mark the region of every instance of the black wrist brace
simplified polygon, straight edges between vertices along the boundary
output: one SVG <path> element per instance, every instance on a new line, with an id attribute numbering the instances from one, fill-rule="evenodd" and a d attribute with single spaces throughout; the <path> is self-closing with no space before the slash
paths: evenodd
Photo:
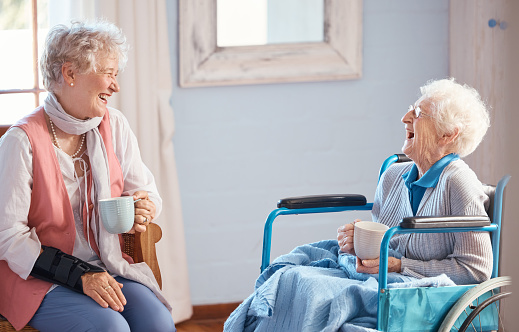
<path id="1" fill-rule="evenodd" d="M 84 274 L 88 272 L 105 272 L 105 270 L 101 268 L 83 261 L 73 256 L 66 254 L 60 250 L 52 247 L 42 246 L 43 251 L 38 257 L 30 275 L 36 278 L 40 279 L 63 286 L 83 294 L 83 287 L 81 277 Z"/>

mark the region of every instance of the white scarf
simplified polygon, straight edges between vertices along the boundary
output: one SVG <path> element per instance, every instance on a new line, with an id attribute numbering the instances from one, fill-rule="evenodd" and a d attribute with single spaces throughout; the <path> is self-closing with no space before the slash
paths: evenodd
<path id="1" fill-rule="evenodd" d="M 111 198 L 110 178 L 107 154 L 103 139 L 99 131 L 98 127 L 102 120 L 102 116 L 86 120 L 80 120 L 66 113 L 53 93 L 49 92 L 47 97 L 44 101 L 44 107 L 45 111 L 55 125 L 64 132 L 74 135 L 80 135 L 86 133 L 86 138 L 87 148 L 89 155 L 94 186 L 91 191 L 91 200 L 94 205 L 93 213 L 90 219 L 87 214 L 87 237 L 90 232 L 88 231 L 91 221 L 93 232 L 101 254 L 101 260 L 105 262 L 100 241 L 100 234 L 106 231 L 99 221 L 98 204 L 99 199 Z M 87 238 L 89 246 L 91 241 Z"/>
<path id="2" fill-rule="evenodd" d="M 49 92 L 47 97 L 44 101 L 44 109 L 54 124 L 63 131 L 69 134 L 79 135 L 86 133 L 87 148 L 89 156 L 93 181 L 93 187 L 91 191 L 91 199 L 94 206 L 93 212 L 90 218 L 87 217 L 87 233 L 89 233 L 89 224 L 91 224 L 95 239 L 99 249 L 100 254 L 100 258 L 110 272 L 123 277 L 142 283 L 152 290 L 163 303 L 171 310 L 171 308 L 161 293 L 153 274 L 149 268 L 145 263 L 137 264 L 129 264 L 122 256 L 118 235 L 109 233 L 105 228 L 102 222 L 99 222 L 98 203 L 100 199 L 110 198 L 111 194 L 108 159 L 106 148 L 98 127 L 102 120 L 102 116 L 86 120 L 81 120 L 73 117 L 66 113 L 53 93 Z"/>

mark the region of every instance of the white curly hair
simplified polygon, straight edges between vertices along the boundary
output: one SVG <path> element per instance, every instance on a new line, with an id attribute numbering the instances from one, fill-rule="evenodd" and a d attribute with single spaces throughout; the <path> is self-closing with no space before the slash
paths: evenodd
<path id="1" fill-rule="evenodd" d="M 462 85 L 456 82 L 454 78 L 448 78 L 448 79 L 434 80 L 428 82 L 420 88 L 422 96 L 419 100 L 426 100 L 429 105 L 431 111 L 434 115 L 436 131 L 441 135 L 454 133 L 458 129 L 459 133 L 454 143 L 454 150 L 460 157 L 464 157 L 470 154 L 475 150 L 482 140 L 490 125 L 490 120 L 489 111 L 485 103 L 478 92 L 473 88 L 465 84 Z"/>
<path id="2" fill-rule="evenodd" d="M 40 60 L 40 67 L 43 79 L 43 84 L 46 89 L 51 92 L 55 92 L 57 87 L 63 83 L 63 79 L 61 71 L 64 63 L 69 62 L 81 73 L 95 72 L 97 69 L 98 59 L 110 56 L 115 56 L 118 60 L 119 71 L 123 70 L 126 64 L 129 46 L 121 29 L 109 22 L 102 20 L 98 20 L 91 23 L 75 21 L 71 23 L 70 27 L 60 24 L 51 28 L 46 38 L 44 50 Z"/>

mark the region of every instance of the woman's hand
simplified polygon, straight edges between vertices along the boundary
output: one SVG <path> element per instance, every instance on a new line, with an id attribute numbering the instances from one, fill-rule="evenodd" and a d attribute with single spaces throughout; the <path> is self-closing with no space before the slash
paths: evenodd
<path id="1" fill-rule="evenodd" d="M 156 207 L 154 203 L 149 199 L 147 191 L 138 191 L 133 194 L 134 200 L 141 199 L 141 200 L 135 203 L 135 215 L 134 224 L 132 228 L 128 233 L 142 232 L 146 232 L 146 226 L 154 219 L 156 211 Z"/>
<path id="2" fill-rule="evenodd" d="M 123 284 L 119 283 L 111 276 L 106 272 L 90 272 L 84 274 L 81 278 L 83 286 L 83 292 L 104 308 L 108 308 L 109 307 L 116 311 L 122 312 L 127 302 L 121 290 Z"/>
<path id="3" fill-rule="evenodd" d="M 360 219 L 355 219 L 352 223 L 346 224 L 338 228 L 337 233 L 337 238 L 340 248 L 342 252 L 354 255 L 355 254 L 354 245 L 353 238 L 354 240 L 354 224 L 360 221 Z"/>
<path id="4" fill-rule="evenodd" d="M 379 259 L 366 260 L 362 260 L 357 257 L 357 269 L 356 267 L 357 272 L 362 273 L 375 274 L 379 273 Z M 388 273 L 393 272 L 401 273 L 401 260 L 393 257 L 388 257 Z"/>

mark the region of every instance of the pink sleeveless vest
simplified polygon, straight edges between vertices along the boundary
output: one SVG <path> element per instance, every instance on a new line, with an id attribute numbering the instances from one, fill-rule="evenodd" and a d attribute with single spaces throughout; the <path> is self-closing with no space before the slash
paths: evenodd
<path id="1" fill-rule="evenodd" d="M 28 226 L 35 229 L 40 241 L 43 245 L 56 247 L 68 254 L 72 254 L 75 238 L 75 224 L 72 209 L 58 162 L 48 131 L 45 119 L 43 107 L 40 107 L 14 125 L 24 130 L 29 138 L 33 154 L 33 184 L 30 208 L 28 218 Z M 16 273 L 12 272 L 5 261 L 0 261 L 0 312 L 18 330 L 22 328 L 27 324 L 39 307 L 51 284 L 30 276 L 25 280 L 19 277 Z M 123 190 L 123 177 L 121 167 L 114 152 L 108 110 L 98 127 L 105 145 L 108 157 L 112 197 L 120 197 Z M 90 233 L 91 247 L 100 255 L 92 233 Z M 92 179 L 88 176 L 88 192 L 91 193 Z M 133 263 L 128 255 L 123 255 L 126 260 Z M 87 204 L 82 211 L 86 212 Z M 85 230 L 86 235 L 86 222 L 84 222 Z"/>

